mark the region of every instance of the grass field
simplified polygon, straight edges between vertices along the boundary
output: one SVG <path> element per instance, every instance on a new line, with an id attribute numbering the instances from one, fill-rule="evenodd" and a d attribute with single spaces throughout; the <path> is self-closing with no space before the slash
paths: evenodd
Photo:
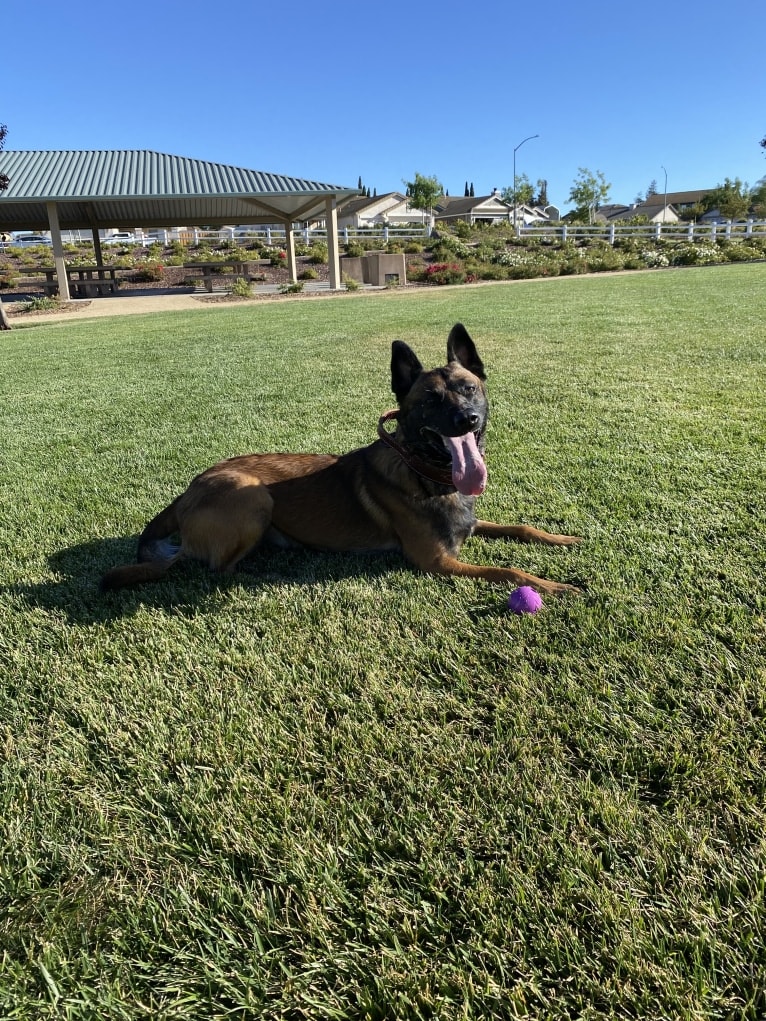
<path id="1" fill-rule="evenodd" d="M 746 265 L 274 303 L 14 329 L 0 342 L 0 762 L 0 1016 L 5 1019 L 503 1019 L 760 1019 L 766 1015 L 765 617 L 766 269 Z M 471 539 L 464 556 L 588 586 L 584 599 L 548 600 L 536 618 L 506 613 L 506 592 L 481 582 L 419 576 L 394 555 L 353 557 L 263 552 L 242 572 L 223 582 L 190 564 L 152 588 L 100 597 L 99 573 L 132 556 L 137 531 L 199 470 L 225 456 L 256 450 L 343 450 L 374 440 L 377 416 L 393 404 L 387 373 L 391 339 L 402 337 L 431 365 L 443 362 L 447 331 L 457 319 L 467 324 L 487 365 L 492 404 L 482 516 L 582 534 L 586 541 L 571 551 Z"/>

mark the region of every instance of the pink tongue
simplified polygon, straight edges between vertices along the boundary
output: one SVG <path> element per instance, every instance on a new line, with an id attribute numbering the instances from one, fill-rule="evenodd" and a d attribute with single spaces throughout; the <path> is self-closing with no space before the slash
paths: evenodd
<path id="1" fill-rule="evenodd" d="M 486 466 L 477 446 L 474 433 L 468 433 L 463 436 L 457 437 L 444 437 L 450 451 L 452 459 L 452 475 L 453 483 L 459 492 L 465 495 L 479 495 L 485 490 L 487 475 Z"/>

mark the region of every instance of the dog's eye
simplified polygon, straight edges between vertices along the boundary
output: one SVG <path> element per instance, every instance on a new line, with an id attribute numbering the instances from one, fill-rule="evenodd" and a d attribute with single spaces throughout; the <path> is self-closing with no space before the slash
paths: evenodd
<path id="1" fill-rule="evenodd" d="M 477 388 L 474 384 L 464 384 L 463 389 L 463 393 L 466 395 L 472 395 L 475 393 Z"/>

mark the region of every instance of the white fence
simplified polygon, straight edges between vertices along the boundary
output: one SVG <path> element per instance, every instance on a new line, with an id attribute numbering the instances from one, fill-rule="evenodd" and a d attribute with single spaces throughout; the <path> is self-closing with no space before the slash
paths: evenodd
<path id="1" fill-rule="evenodd" d="M 566 223 L 517 225 L 516 237 L 538 237 L 565 241 L 580 239 L 604 240 L 611 244 L 620 237 L 642 237 L 655 240 L 717 240 L 755 236 L 766 237 L 766 220 L 749 219 L 745 221 L 726 221 L 687 223 L 659 223 L 632 225 L 619 223 L 584 225 L 571 225 Z M 216 231 L 190 230 L 180 232 L 182 236 L 178 238 L 188 244 L 198 244 L 202 241 L 217 242 L 227 240 L 239 245 L 246 245 L 258 242 L 273 246 L 285 245 L 285 229 L 265 227 L 249 231 L 227 229 Z M 401 227 L 339 228 L 339 240 L 341 244 L 357 241 L 381 240 L 384 244 L 391 240 L 424 240 L 431 234 L 428 227 L 411 226 Z M 312 241 L 326 242 L 327 230 L 306 228 L 295 231 L 295 239 L 309 245 Z M 169 240 L 175 232 L 167 232 Z"/>
<path id="2" fill-rule="evenodd" d="M 656 240 L 719 240 L 735 238 L 766 237 L 766 219 L 751 219 L 742 221 L 727 221 L 684 223 L 658 223 L 639 225 L 619 223 L 584 225 L 534 223 L 516 226 L 516 235 L 521 238 L 534 237 L 563 241 L 580 239 L 603 240 L 613 245 L 616 239 L 626 237 L 640 237 Z M 150 240 L 158 240 L 165 245 L 177 240 L 186 245 L 198 245 L 204 242 L 215 244 L 227 242 L 242 246 L 258 243 L 278 247 L 284 246 L 286 239 L 284 228 L 264 226 L 253 230 L 226 228 L 218 230 L 204 230 L 196 228 L 152 229 Z M 341 244 L 357 241 L 378 240 L 385 244 L 393 240 L 425 240 L 431 232 L 427 226 L 411 225 L 406 227 L 339 228 L 339 240 Z M 327 241 L 327 230 L 301 228 L 294 232 L 295 240 L 307 244 Z M 65 240 L 92 241 L 90 231 L 72 231 L 65 234 Z"/>
<path id="3" fill-rule="evenodd" d="M 766 220 L 749 219 L 745 221 L 723 221 L 688 223 L 657 223 L 638 225 L 616 223 L 587 225 L 556 224 L 552 225 L 532 224 L 517 228 L 516 234 L 520 237 L 534 237 L 557 238 L 565 241 L 580 238 L 604 240 L 613 245 L 618 237 L 642 237 L 655 240 L 717 240 L 757 236 L 766 237 Z"/>

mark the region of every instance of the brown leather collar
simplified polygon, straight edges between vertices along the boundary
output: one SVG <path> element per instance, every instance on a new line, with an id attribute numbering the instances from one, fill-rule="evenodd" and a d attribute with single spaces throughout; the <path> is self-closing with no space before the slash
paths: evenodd
<path id="1" fill-rule="evenodd" d="M 440 468 L 430 464 L 408 450 L 396 440 L 394 436 L 385 429 L 385 422 L 398 419 L 399 409 L 394 409 L 383 414 L 380 418 L 378 424 L 378 435 L 386 444 L 396 451 L 405 463 L 414 471 L 422 477 L 445 486 L 455 489 L 452 479 L 452 473 L 451 468 Z"/>

